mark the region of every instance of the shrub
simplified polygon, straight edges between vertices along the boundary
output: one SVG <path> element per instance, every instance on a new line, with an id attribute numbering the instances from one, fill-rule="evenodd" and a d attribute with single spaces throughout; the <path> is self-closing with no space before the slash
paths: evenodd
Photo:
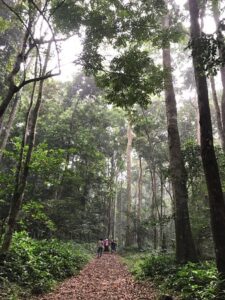
<path id="1" fill-rule="evenodd" d="M 14 236 L 10 252 L 4 257 L 2 257 L 0 265 L 0 283 L 2 278 L 6 278 L 9 282 L 14 283 L 26 289 L 27 288 L 32 287 L 30 292 L 38 294 L 49 291 L 55 284 L 58 281 L 75 274 L 79 271 L 90 258 L 90 256 L 84 248 L 71 242 L 64 243 L 57 240 L 53 240 L 49 241 L 45 240 L 38 241 L 30 238 L 25 232 L 21 233 L 16 233 Z"/>
<path id="2" fill-rule="evenodd" d="M 174 275 L 169 277 L 165 279 L 164 283 L 165 287 L 170 288 L 177 291 L 181 293 L 183 299 L 200 299 L 209 300 L 214 299 L 217 291 L 218 282 L 219 284 L 218 274 L 214 263 L 208 262 L 203 263 L 189 263 L 185 265 L 180 267 Z"/>
<path id="3" fill-rule="evenodd" d="M 135 263 L 132 271 L 135 276 L 139 279 L 147 277 L 154 278 L 154 280 L 160 280 L 161 278 L 174 273 L 176 269 L 176 266 L 175 261 L 173 256 L 159 255 L 146 255 L 144 256 L 143 256 Z"/>
<path id="4" fill-rule="evenodd" d="M 178 265 L 173 257 L 164 255 L 146 255 L 138 258 L 133 266 L 132 271 L 138 279 L 151 278 L 158 286 L 161 292 L 166 293 L 176 293 L 180 295 L 183 300 L 208 300 L 215 299 L 219 282 L 218 274 L 214 262 L 190 263 L 183 265 Z"/>

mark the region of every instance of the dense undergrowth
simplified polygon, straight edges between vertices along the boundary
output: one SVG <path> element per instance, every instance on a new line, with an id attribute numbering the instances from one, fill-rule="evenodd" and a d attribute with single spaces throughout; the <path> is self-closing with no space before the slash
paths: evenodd
<path id="1" fill-rule="evenodd" d="M 184 300 L 208 300 L 215 299 L 219 284 L 218 274 L 214 262 L 189 263 L 185 265 L 176 265 L 174 257 L 167 255 L 159 255 L 134 254 L 126 256 L 125 260 L 131 271 L 137 279 L 143 280 L 148 278 L 154 281 L 155 284 L 161 293 L 175 295 Z"/>
<path id="2" fill-rule="evenodd" d="M 79 272 L 79 271 L 88 261 L 91 257 L 90 252 L 85 245 L 80 245 L 69 242 L 64 243 L 57 240 L 42 240 L 40 241 L 32 239 L 25 233 L 16 233 L 14 236 L 10 252 L 6 255 L 1 257 L 0 266 L 0 299 L 8 300 L 12 300 L 24 298 L 30 299 L 32 294 L 38 294 L 46 292 L 50 290 L 55 286 L 56 282 L 60 281 Z"/>

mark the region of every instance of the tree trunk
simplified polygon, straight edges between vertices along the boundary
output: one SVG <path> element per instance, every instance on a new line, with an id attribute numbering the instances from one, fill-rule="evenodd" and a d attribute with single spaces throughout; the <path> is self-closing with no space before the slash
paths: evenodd
<path id="1" fill-rule="evenodd" d="M 164 212 L 163 208 L 164 190 L 164 182 L 162 172 L 160 169 L 160 215 L 159 219 L 160 223 L 160 243 L 162 252 L 164 252 L 166 249 L 166 237 L 164 233 L 164 226 L 163 222 Z"/>
<path id="2" fill-rule="evenodd" d="M 196 106 L 197 105 L 195 109 L 196 115 L 196 122 L 195 120 L 196 126 L 196 139 L 197 145 L 200 145 L 200 120 L 198 106 L 196 102 Z M 195 99 L 196 101 L 197 103 L 197 99 Z"/>
<path id="3" fill-rule="evenodd" d="M 115 194 L 114 199 L 113 216 L 112 233 L 112 239 L 114 240 L 116 236 L 117 228 L 117 210 L 118 194 L 118 176 L 116 176 L 115 185 Z"/>
<path id="4" fill-rule="evenodd" d="M 157 228 L 156 224 L 157 220 L 157 192 L 156 177 L 155 166 L 153 166 L 152 169 L 151 173 L 150 171 L 151 177 L 152 195 L 151 215 L 152 222 L 153 234 L 153 245 L 155 251 L 157 248 Z"/>
<path id="5" fill-rule="evenodd" d="M 118 208 L 118 232 L 117 230 L 118 243 L 121 245 L 123 245 L 124 240 L 123 235 L 124 228 L 123 223 L 123 192 L 122 194 L 123 188 L 123 182 L 121 179 L 120 186 L 120 196 L 119 196 L 117 204 Z"/>
<path id="6" fill-rule="evenodd" d="M 131 160 L 132 144 L 133 136 L 132 132 L 131 125 L 132 124 L 128 123 L 127 134 L 127 148 L 126 152 L 127 168 L 127 219 L 126 238 L 125 245 L 129 247 L 132 243 L 131 230 L 131 164 L 132 164 Z"/>
<path id="7" fill-rule="evenodd" d="M 11 110 L 6 127 L 2 133 L 2 139 L 0 145 L 0 161 L 2 160 L 3 152 L 5 149 L 10 133 L 12 127 L 16 114 L 19 102 L 19 97 L 18 94 L 15 98 L 12 109 Z"/>
<path id="8" fill-rule="evenodd" d="M 171 62 L 170 46 L 168 42 L 168 46 L 163 49 L 163 68 L 167 75 L 165 86 L 165 97 L 167 121 L 168 137 L 169 151 L 170 169 L 175 201 L 175 220 L 176 242 L 176 258 L 179 263 L 185 263 L 189 261 L 197 261 L 197 256 L 192 236 L 189 217 L 188 202 L 188 193 L 186 184 L 187 178 L 181 151 L 180 139 L 178 130 L 176 102 L 174 90 L 173 86 Z M 164 28 L 168 28 L 169 24 L 168 15 L 164 19 Z"/>
<path id="9" fill-rule="evenodd" d="M 215 23 L 217 27 L 217 31 L 218 37 L 224 48 L 225 45 L 224 42 L 224 39 L 221 33 L 221 29 L 219 28 L 220 20 L 220 16 L 219 1 L 217 0 L 213 0 L 212 3 L 213 15 Z M 221 103 L 222 122 L 223 128 L 223 136 L 225 136 L 225 66 L 221 66 L 220 69 L 221 78 L 223 90 L 222 94 Z M 219 49 L 219 54 L 222 59 L 223 55 L 223 54 L 221 49 Z"/>
<path id="10" fill-rule="evenodd" d="M 141 216 L 142 198 L 142 159 L 140 155 L 139 160 L 139 169 L 138 186 L 138 195 L 137 212 L 137 239 L 138 249 L 141 249 L 142 247 L 142 238 L 141 221 Z"/>
<path id="11" fill-rule="evenodd" d="M 196 83 L 198 94 L 198 101 L 200 116 L 201 140 L 201 153 L 204 171 L 208 190 L 212 230 L 215 249 L 217 268 L 225 279 L 225 241 L 224 237 L 225 227 L 225 206 L 219 173 L 219 172 L 214 150 L 213 141 L 211 118 L 209 104 L 208 91 L 206 77 L 201 68 L 202 64 L 201 57 L 201 53 L 202 49 L 199 44 L 199 39 L 201 36 L 200 28 L 198 23 L 199 11 L 197 0 L 189 0 L 189 8 L 191 20 L 191 37 L 194 44 L 193 46 L 195 50 L 192 52 Z"/>
<path id="12" fill-rule="evenodd" d="M 110 172 L 109 177 L 110 175 L 109 192 L 109 200 L 108 204 L 107 221 L 107 236 L 109 239 L 112 235 L 113 228 L 114 214 L 114 191 L 113 187 L 114 187 L 115 167 L 115 163 L 114 154 L 113 152 L 110 163 Z"/>
<path id="13" fill-rule="evenodd" d="M 37 122 L 38 116 L 42 101 L 42 96 L 44 80 L 42 80 L 39 84 L 37 99 L 35 106 L 32 113 L 30 113 L 32 105 L 35 87 L 36 83 L 34 83 L 34 87 L 31 100 L 31 104 L 28 111 L 25 129 L 24 135 L 24 139 L 23 144 L 21 150 L 21 154 L 20 160 L 18 164 L 18 169 L 16 177 L 16 182 L 14 192 L 12 197 L 10 209 L 7 226 L 2 245 L 1 249 L 1 253 L 5 253 L 9 250 L 11 243 L 12 238 L 20 208 L 22 203 L 27 182 L 27 179 L 29 171 L 29 167 L 35 141 L 36 129 Z M 50 53 L 51 43 L 49 43 L 46 55 L 42 73 L 45 74 Z M 27 142 L 28 148 L 26 155 L 24 160 L 24 147 Z M 29 127 L 30 134 L 27 139 L 27 129 L 30 122 L 30 129 Z"/>
<path id="14" fill-rule="evenodd" d="M 111 216 L 112 204 L 112 200 L 110 195 L 108 205 L 107 220 L 107 238 L 110 238 L 111 236 L 111 220 L 112 214 Z"/>
<path id="15" fill-rule="evenodd" d="M 220 139 L 221 144 L 223 151 L 224 153 L 225 151 L 225 135 L 223 131 L 223 126 L 221 116 L 220 107 L 219 107 L 217 94 L 215 86 L 215 80 L 213 76 L 210 76 L 210 80 L 212 92 L 212 96 L 216 113 L 217 126 Z"/>

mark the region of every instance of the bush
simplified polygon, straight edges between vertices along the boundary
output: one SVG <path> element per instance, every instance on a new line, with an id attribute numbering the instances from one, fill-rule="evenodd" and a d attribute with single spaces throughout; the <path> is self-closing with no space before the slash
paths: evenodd
<path id="1" fill-rule="evenodd" d="M 132 269 L 133 274 L 139 279 L 151 278 L 157 285 L 162 293 L 176 293 L 180 295 L 183 300 L 208 300 L 215 299 L 219 283 L 220 285 L 218 274 L 214 262 L 193 263 L 189 263 L 185 265 L 178 265 L 173 257 L 164 255 L 146 255 L 138 258 Z"/>
<path id="2" fill-rule="evenodd" d="M 30 292 L 37 294 L 49 291 L 54 286 L 56 282 L 75 274 L 87 263 L 90 258 L 90 256 L 84 248 L 71 242 L 64 243 L 57 240 L 46 241 L 46 240 L 38 241 L 30 238 L 25 232 L 21 233 L 16 233 L 14 236 L 11 249 L 9 253 L 1 259 L 0 266 L 0 282 L 3 286 L 3 278 L 25 289 L 32 287 Z"/>
<path id="3" fill-rule="evenodd" d="M 215 299 L 216 291 L 217 293 L 217 288 L 219 283 L 218 274 L 214 263 L 208 262 L 202 263 L 189 263 L 185 265 L 180 267 L 175 274 L 165 279 L 164 285 L 168 288 L 171 288 L 181 293 L 183 299 L 201 299 L 208 300 Z"/>
<path id="4" fill-rule="evenodd" d="M 132 272 L 138 279 L 142 279 L 147 277 L 154 278 L 155 281 L 160 280 L 161 280 L 161 278 L 174 273 L 176 269 L 176 265 L 175 262 L 174 257 L 167 255 L 169 256 L 163 255 L 142 255 L 140 258 L 134 265 Z"/>

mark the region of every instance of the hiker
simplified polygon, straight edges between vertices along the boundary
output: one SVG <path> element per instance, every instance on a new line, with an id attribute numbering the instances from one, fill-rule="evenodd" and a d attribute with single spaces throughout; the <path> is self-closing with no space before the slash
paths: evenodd
<path id="1" fill-rule="evenodd" d="M 97 243 L 97 256 L 99 259 L 102 255 L 104 247 L 104 244 L 103 239 L 99 239 Z"/>
<path id="2" fill-rule="evenodd" d="M 117 244 L 116 241 L 112 240 L 111 243 L 111 253 L 117 252 L 116 251 Z"/>
<path id="3" fill-rule="evenodd" d="M 105 252 L 109 252 L 109 241 L 110 240 L 106 239 L 104 241 L 104 250 Z"/>

